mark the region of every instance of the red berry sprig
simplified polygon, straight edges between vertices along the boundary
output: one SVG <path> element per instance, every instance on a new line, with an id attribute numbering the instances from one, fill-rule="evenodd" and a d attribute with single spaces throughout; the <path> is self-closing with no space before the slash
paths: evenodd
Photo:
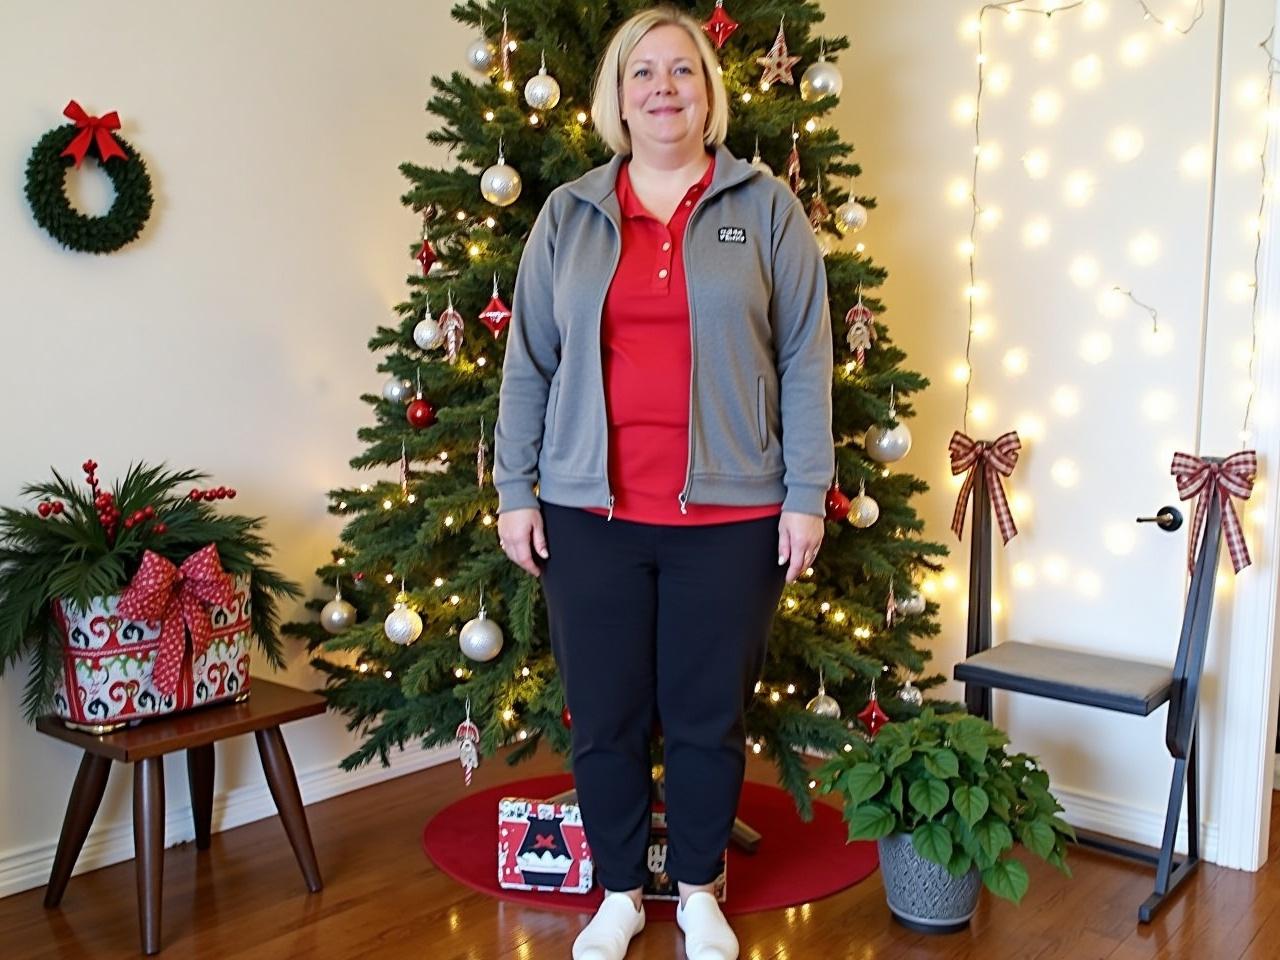
<path id="1" fill-rule="evenodd" d="M 235 489 L 223 486 L 202 490 L 197 488 L 190 491 L 188 495 L 189 499 L 196 501 L 204 500 L 209 501 L 225 499 L 234 499 L 238 493 Z"/>

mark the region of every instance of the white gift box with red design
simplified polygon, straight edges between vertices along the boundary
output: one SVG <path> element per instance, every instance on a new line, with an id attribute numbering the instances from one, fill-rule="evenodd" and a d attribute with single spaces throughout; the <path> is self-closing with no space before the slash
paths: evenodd
<path id="1" fill-rule="evenodd" d="M 498 878 L 502 888 L 567 893 L 588 893 L 593 882 L 593 863 L 582 823 L 579 807 L 575 804 L 558 804 L 535 800 L 507 797 L 499 801 Z"/>
<path id="2" fill-rule="evenodd" d="M 62 665 L 55 682 L 54 713 L 65 720 L 84 726 L 112 725 L 172 713 L 241 696 L 250 689 L 249 648 L 252 637 L 249 575 L 232 576 L 233 598 L 229 603 L 207 605 L 212 628 L 210 644 L 203 654 L 193 657 L 190 637 L 184 634 L 184 650 L 175 693 L 164 695 L 157 687 L 152 671 L 160 651 L 162 622 L 127 618 L 118 615 L 119 595 L 95 598 L 85 611 L 62 599 L 53 604 L 53 617 L 63 638 Z"/>

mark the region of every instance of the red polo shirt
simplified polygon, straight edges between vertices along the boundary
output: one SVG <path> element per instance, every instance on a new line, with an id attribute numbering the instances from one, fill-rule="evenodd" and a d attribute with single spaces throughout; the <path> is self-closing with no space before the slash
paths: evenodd
<path id="1" fill-rule="evenodd" d="M 712 154 L 703 177 L 692 186 L 665 225 L 645 209 L 631 187 L 628 162 L 623 162 L 615 185 L 622 216 L 621 255 L 605 301 L 602 320 L 601 347 L 608 423 L 609 481 L 614 500 L 613 517 L 636 522 L 671 525 L 703 525 L 778 516 L 782 503 L 752 506 L 686 504 L 687 513 L 681 513 L 677 499 L 685 484 L 688 463 L 691 360 L 690 322 L 683 251 L 686 226 L 696 204 L 713 179 L 715 159 Z M 602 517 L 608 510 L 587 508 Z"/>

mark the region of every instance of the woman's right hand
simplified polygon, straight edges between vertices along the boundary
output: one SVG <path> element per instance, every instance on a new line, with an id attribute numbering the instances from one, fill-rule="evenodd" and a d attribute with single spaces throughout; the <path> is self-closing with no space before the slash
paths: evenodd
<path id="1" fill-rule="evenodd" d="M 508 558 L 536 577 L 541 575 L 541 570 L 533 556 L 534 551 L 545 560 L 549 557 L 545 537 L 542 514 L 539 508 L 520 508 L 501 513 L 498 519 L 498 534 L 501 547 Z"/>

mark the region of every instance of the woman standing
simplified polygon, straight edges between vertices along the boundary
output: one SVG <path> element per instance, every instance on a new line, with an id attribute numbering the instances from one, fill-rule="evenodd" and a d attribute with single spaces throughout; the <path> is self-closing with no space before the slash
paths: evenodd
<path id="1" fill-rule="evenodd" d="M 813 562 L 823 536 L 824 496 L 834 473 L 831 416 L 832 342 L 823 262 L 804 210 L 786 186 L 735 157 L 724 146 L 728 103 L 714 53 L 695 20 L 666 6 L 637 13 L 615 32 L 599 65 L 592 110 L 595 127 L 616 154 L 612 161 L 553 191 L 530 233 L 517 280 L 496 432 L 494 477 L 499 494 L 499 537 L 507 556 L 543 582 L 552 646 L 572 717 L 572 770 L 605 901 L 573 945 L 574 960 L 620 960 L 644 923 L 641 895 L 650 818 L 650 738 L 656 726 L 662 730 L 669 839 L 667 873 L 679 883 L 678 919 L 689 960 L 734 960 L 739 948 L 711 890 L 733 822 L 745 765 L 743 713 L 764 662 L 768 633 L 783 586 Z"/>

